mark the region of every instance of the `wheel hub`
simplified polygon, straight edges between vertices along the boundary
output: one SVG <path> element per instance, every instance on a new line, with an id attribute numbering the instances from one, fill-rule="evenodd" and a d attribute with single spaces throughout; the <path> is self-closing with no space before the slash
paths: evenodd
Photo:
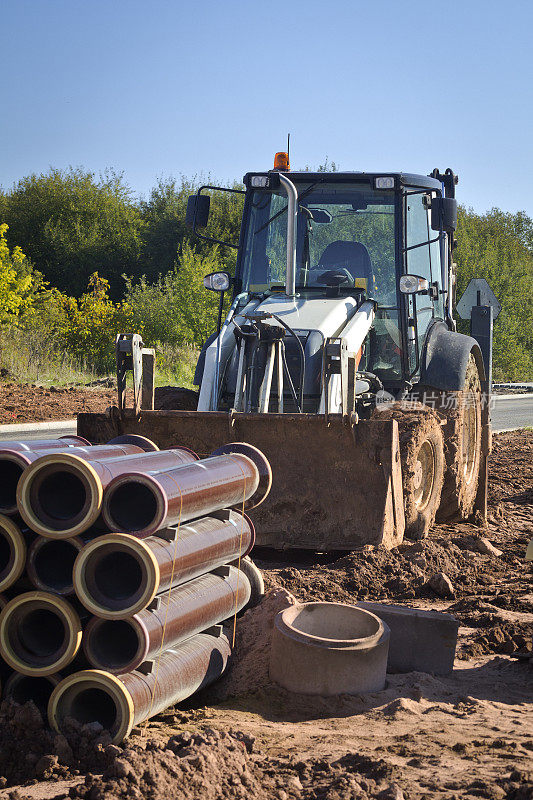
<path id="1" fill-rule="evenodd" d="M 436 458 L 434 448 L 431 442 L 427 440 L 422 443 L 418 453 L 414 469 L 413 483 L 415 504 L 419 510 L 424 509 L 427 505 L 431 496 L 435 479 L 436 469 Z"/>

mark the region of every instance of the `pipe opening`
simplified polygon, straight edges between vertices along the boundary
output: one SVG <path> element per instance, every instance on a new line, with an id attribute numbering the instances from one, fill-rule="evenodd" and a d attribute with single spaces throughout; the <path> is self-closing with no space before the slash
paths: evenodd
<path id="1" fill-rule="evenodd" d="M 98 722 L 107 730 L 113 730 L 116 724 L 117 710 L 114 700 L 107 692 L 99 688 L 91 687 L 73 693 L 68 704 L 68 716 L 72 717 L 81 724 L 85 724 L 93 722 Z"/>
<path id="2" fill-rule="evenodd" d="M 17 677 L 6 689 L 6 694 L 17 703 L 22 704 L 32 700 L 40 710 L 45 710 L 47 706 L 50 696 L 58 681 L 47 677 L 17 675 Z"/>
<path id="3" fill-rule="evenodd" d="M 35 488 L 35 497 L 36 503 L 32 503 L 35 512 L 40 510 L 46 518 L 58 522 L 71 521 L 81 516 L 88 502 L 88 496 L 86 484 L 80 477 L 65 469 L 60 469 L 43 476 Z"/>
<path id="4" fill-rule="evenodd" d="M 9 636 L 11 647 L 18 658 L 26 663 L 32 663 L 55 660 L 60 652 L 64 649 L 67 637 L 67 633 L 64 622 L 57 613 L 47 608 L 36 608 L 26 611 L 22 608 L 18 608 L 18 613 L 13 614 L 9 631 Z"/>
<path id="5" fill-rule="evenodd" d="M 0 458 L 0 510 L 11 510 L 16 508 L 16 495 L 18 482 L 23 472 L 22 466 L 6 458 Z"/>
<path id="6" fill-rule="evenodd" d="M 139 481 L 131 480 L 118 486 L 115 490 L 111 492 L 107 503 L 107 507 L 109 516 L 120 530 L 131 532 L 145 529 L 153 522 L 158 510 L 157 499 L 152 489 Z"/>
<path id="7" fill-rule="evenodd" d="M 73 571 L 74 563 L 79 551 L 78 547 L 68 540 L 49 540 L 40 541 L 40 546 L 33 554 L 32 563 L 34 575 L 40 587 L 62 594 L 73 591 Z"/>
<path id="8" fill-rule="evenodd" d="M 5 532 L 0 527 L 0 579 L 5 579 L 13 567 L 14 557 L 14 549 L 11 541 Z"/>
<path id="9" fill-rule="evenodd" d="M 127 620 L 102 620 L 90 631 L 87 644 L 87 653 L 92 657 L 99 668 L 117 671 L 124 669 L 133 661 L 139 650 L 139 638 L 134 626 Z"/>
<path id="10" fill-rule="evenodd" d="M 86 574 L 86 584 L 92 599 L 96 602 L 113 609 L 118 609 L 127 606 L 141 595 L 145 588 L 146 572 L 139 560 L 129 552 L 122 550 L 106 552 L 107 548 L 103 548 L 104 552 L 96 552 L 90 560 Z"/>

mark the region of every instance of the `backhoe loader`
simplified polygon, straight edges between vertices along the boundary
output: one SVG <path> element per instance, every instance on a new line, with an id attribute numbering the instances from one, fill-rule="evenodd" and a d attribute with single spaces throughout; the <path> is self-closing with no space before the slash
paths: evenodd
<path id="1" fill-rule="evenodd" d="M 117 337 L 119 402 L 105 414 L 79 414 L 77 432 L 95 443 L 124 433 L 145 434 L 162 447 L 186 445 L 202 456 L 231 441 L 246 441 L 260 448 L 270 460 L 274 480 L 269 497 L 254 513 L 258 544 L 278 548 L 302 548 L 325 551 L 353 549 L 371 544 L 393 548 L 405 537 L 424 538 L 437 515 L 447 521 L 486 514 L 487 455 L 490 449 L 489 405 L 490 351 L 474 337 L 458 333 L 453 316 L 455 276 L 453 254 L 457 215 L 454 172 L 434 170 L 429 176 L 392 172 L 290 172 L 287 154 L 277 154 L 273 170 L 245 174 L 242 224 L 238 243 L 220 243 L 237 248 L 236 275 L 219 272 L 204 277 L 205 288 L 220 293 L 219 326 L 200 353 L 195 377 L 198 393 L 177 390 L 173 408 L 153 409 L 153 351 L 146 349 L 138 335 Z M 187 219 L 195 234 L 216 242 L 208 233 L 212 186 L 203 186 L 188 200 Z M 126 369 L 134 370 L 135 408 L 124 407 Z M 232 290 L 228 314 L 222 314 L 224 292 Z"/>

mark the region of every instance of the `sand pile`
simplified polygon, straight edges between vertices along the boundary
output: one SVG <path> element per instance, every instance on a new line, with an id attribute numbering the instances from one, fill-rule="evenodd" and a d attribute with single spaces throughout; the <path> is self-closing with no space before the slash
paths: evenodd
<path id="1" fill-rule="evenodd" d="M 268 591 L 260 605 L 247 611 L 238 622 L 235 645 L 231 668 L 222 679 L 207 690 L 201 698 L 211 702 L 219 702 L 231 697 L 250 693 L 262 689 L 270 683 L 268 672 L 273 623 L 276 615 L 285 608 L 296 603 L 294 596 L 284 588 L 279 588 Z"/>

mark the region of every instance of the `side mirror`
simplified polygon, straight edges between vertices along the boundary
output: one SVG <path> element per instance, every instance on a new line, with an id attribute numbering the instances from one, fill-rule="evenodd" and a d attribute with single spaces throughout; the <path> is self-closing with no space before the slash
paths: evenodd
<path id="1" fill-rule="evenodd" d="M 431 224 L 432 230 L 437 231 L 443 230 L 450 234 L 457 229 L 457 199 L 444 197 L 442 198 L 432 198 L 431 203 Z"/>
<path id="2" fill-rule="evenodd" d="M 210 207 L 210 195 L 196 194 L 188 197 L 186 216 L 186 223 L 189 227 L 198 228 L 205 228 L 208 222 Z"/>
<path id="3" fill-rule="evenodd" d="M 427 279 L 416 275 L 404 275 L 400 277 L 399 285 L 400 293 L 407 294 L 427 293 L 429 290 L 429 283 Z"/>
<path id="4" fill-rule="evenodd" d="M 209 290 L 223 293 L 229 289 L 231 282 L 230 275 L 226 272 L 214 272 L 205 276 L 203 280 L 204 287 Z"/>

